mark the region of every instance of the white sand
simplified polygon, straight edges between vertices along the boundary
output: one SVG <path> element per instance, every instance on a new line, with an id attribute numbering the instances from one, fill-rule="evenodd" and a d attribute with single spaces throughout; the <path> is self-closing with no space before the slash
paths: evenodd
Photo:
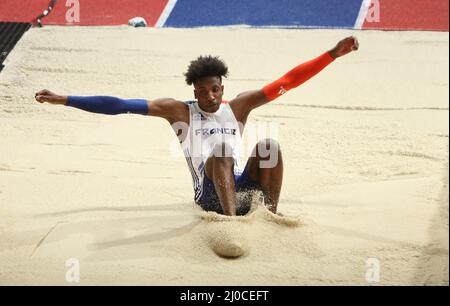
<path id="1" fill-rule="evenodd" d="M 66 284 L 66 260 L 73 257 L 80 261 L 81 284 L 224 285 L 381 284 L 448 285 L 448 167 L 449 152 L 448 33 L 418 32 L 355 32 L 334 30 L 214 29 L 179 30 L 173 29 L 136 29 L 125 27 L 47 27 L 29 31 L 9 56 L 0 79 L 0 284 Z M 229 65 L 231 74 L 225 85 L 228 100 L 243 90 L 259 88 L 297 64 L 329 48 L 349 33 L 359 36 L 361 48 L 358 53 L 339 60 L 309 83 L 254 112 L 250 124 L 279 123 L 279 139 L 284 155 L 285 175 L 279 210 L 290 218 L 277 218 L 260 207 L 253 215 L 232 220 L 203 213 L 192 204 L 192 183 L 185 161 L 171 157 L 170 146 L 175 138 L 169 126 L 161 119 L 135 115 L 103 116 L 64 107 L 38 104 L 33 98 L 35 91 L 46 88 L 61 94 L 86 95 L 112 95 L 127 98 L 172 97 L 183 100 L 192 99 L 192 89 L 185 85 L 182 74 L 190 61 L 200 54 L 219 54 Z M 229 239 L 243 249 L 245 256 L 232 260 L 219 257 L 213 252 L 219 242 Z M 366 263 L 375 258 L 380 262 L 380 283 L 368 283 Z"/>

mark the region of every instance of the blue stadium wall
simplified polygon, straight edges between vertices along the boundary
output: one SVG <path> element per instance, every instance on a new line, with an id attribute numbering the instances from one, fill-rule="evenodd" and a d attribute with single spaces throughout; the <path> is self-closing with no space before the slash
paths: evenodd
<path id="1" fill-rule="evenodd" d="M 320 27 L 353 28 L 361 7 L 362 0 L 327 0 L 323 1 L 313 0 L 201 0 L 178 0 L 174 8 L 165 24 L 166 27 L 189 27 L 238 25 L 261 26 L 294 27 Z"/>

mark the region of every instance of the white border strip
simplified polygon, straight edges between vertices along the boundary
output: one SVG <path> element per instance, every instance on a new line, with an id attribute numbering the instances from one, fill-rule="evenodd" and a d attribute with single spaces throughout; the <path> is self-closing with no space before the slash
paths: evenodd
<path id="1" fill-rule="evenodd" d="M 171 13 L 175 6 L 178 0 L 169 0 L 155 25 L 155 27 L 159 28 L 164 26 Z"/>
<path id="2" fill-rule="evenodd" d="M 363 0 L 363 2 L 362 2 L 358 16 L 354 26 L 355 29 L 362 29 L 362 27 L 366 18 L 372 1 L 370 0 Z"/>

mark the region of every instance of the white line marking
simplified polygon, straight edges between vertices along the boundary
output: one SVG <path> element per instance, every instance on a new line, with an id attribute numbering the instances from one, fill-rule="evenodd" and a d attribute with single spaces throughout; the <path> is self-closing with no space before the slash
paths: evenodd
<path id="1" fill-rule="evenodd" d="M 367 15 L 369 9 L 371 4 L 371 0 L 363 0 L 363 2 L 362 2 L 358 16 L 354 26 L 355 29 L 361 29 L 363 25 Z"/>
<path id="2" fill-rule="evenodd" d="M 155 27 L 164 27 L 165 24 L 170 15 L 178 0 L 169 0 L 165 8 L 164 9 L 155 25 Z"/>

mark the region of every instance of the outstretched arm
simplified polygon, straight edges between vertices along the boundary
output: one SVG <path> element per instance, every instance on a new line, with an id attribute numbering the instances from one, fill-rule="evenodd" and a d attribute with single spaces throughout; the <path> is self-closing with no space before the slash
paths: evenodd
<path id="1" fill-rule="evenodd" d="M 244 121 L 250 112 L 250 111 L 275 99 L 282 95 L 288 91 L 299 86 L 310 79 L 321 71 L 336 59 L 358 49 L 359 45 L 358 40 L 352 36 L 341 40 L 334 48 L 318 57 L 296 67 L 277 80 L 267 85 L 259 90 L 244 92 L 237 96 L 234 100 L 230 101 L 230 105 L 233 109 L 234 113 Z"/>
<path id="2" fill-rule="evenodd" d="M 168 98 L 159 99 L 150 101 L 143 99 L 121 99 L 116 97 L 104 96 L 61 96 L 47 90 L 43 90 L 36 93 L 35 98 L 38 102 L 42 103 L 47 102 L 53 104 L 59 104 L 74 107 L 88 112 L 112 115 L 131 113 L 145 115 L 155 116 L 167 119 L 171 123 L 177 121 L 184 121 L 186 115 L 187 107 L 183 102 Z"/>

